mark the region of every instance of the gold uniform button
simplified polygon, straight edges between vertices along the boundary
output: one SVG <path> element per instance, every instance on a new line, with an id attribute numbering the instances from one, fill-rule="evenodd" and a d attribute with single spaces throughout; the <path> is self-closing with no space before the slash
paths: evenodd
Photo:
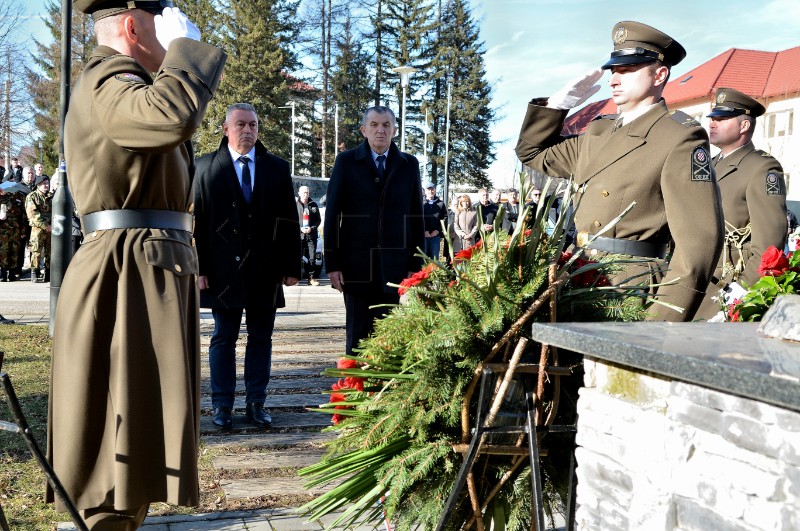
<path id="1" fill-rule="evenodd" d="M 597 220 L 593 222 L 594 226 L 598 228 L 602 226 L 602 224 L 598 221 Z"/>
<path id="2" fill-rule="evenodd" d="M 191 213 L 192 213 L 194 209 L 194 203 L 192 203 L 189 205 L 188 212 Z"/>
<path id="3" fill-rule="evenodd" d="M 602 196 L 604 197 L 608 197 L 610 194 L 607 190 L 603 190 L 602 192 Z"/>
<path id="4" fill-rule="evenodd" d="M 181 273 L 182 271 L 182 269 L 180 265 L 178 264 L 176 264 L 175 267 L 176 272 Z"/>

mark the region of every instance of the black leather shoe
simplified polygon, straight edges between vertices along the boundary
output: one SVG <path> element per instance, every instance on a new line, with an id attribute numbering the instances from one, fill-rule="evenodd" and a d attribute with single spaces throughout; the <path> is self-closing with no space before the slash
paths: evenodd
<path id="1" fill-rule="evenodd" d="M 246 415 L 248 420 L 253 424 L 258 426 L 267 427 L 271 425 L 272 421 L 271 417 L 264 408 L 262 404 L 252 403 L 248 403 L 246 406 Z"/>
<path id="2" fill-rule="evenodd" d="M 232 429 L 232 420 L 231 407 L 221 406 L 213 408 L 213 424 L 218 427 L 224 430 Z"/>

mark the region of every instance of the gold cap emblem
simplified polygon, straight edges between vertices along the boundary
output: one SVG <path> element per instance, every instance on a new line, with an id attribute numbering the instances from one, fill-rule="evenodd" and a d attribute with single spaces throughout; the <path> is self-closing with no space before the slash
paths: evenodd
<path id="1" fill-rule="evenodd" d="M 627 40 L 627 30 L 621 25 L 615 32 L 613 37 L 613 41 L 615 45 L 620 45 Z"/>
<path id="2" fill-rule="evenodd" d="M 725 100 L 726 98 L 726 94 L 723 92 L 719 92 L 716 97 L 716 101 L 718 104 L 722 104 Z"/>

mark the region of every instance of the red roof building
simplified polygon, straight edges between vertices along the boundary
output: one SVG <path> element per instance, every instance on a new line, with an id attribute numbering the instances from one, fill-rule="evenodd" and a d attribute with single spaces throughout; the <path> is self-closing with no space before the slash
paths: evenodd
<path id="1" fill-rule="evenodd" d="M 781 161 L 784 168 L 789 199 L 800 200 L 800 115 L 800 46 L 777 52 L 771 52 L 731 48 L 688 72 L 668 82 L 663 94 L 670 108 L 681 110 L 694 117 L 706 127 L 709 121 L 705 116 L 710 111 L 715 89 L 719 87 L 733 88 L 749 95 L 764 104 L 767 110 L 766 114 L 758 119 L 754 139 L 755 146 L 770 152 Z M 566 119 L 563 134 L 578 134 L 584 131 L 588 125 L 597 115 L 617 113 L 616 105 L 609 98 L 585 106 Z"/>

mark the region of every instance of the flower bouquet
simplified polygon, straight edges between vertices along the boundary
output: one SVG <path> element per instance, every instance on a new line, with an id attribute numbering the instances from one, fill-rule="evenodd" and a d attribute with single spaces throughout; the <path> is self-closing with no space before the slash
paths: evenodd
<path id="1" fill-rule="evenodd" d="M 786 254 L 772 245 L 763 253 L 758 271 L 761 278 L 748 288 L 746 292 L 740 299 L 736 299 L 728 308 L 726 315 L 728 321 L 760 321 L 779 295 L 797 294 L 800 289 L 800 255 L 797 251 Z"/>
<path id="2" fill-rule="evenodd" d="M 329 452 L 319 463 L 299 471 L 311 479 L 306 486 L 336 485 L 303 507 L 312 519 L 336 511 L 344 511 L 329 526 L 334 527 L 365 521 L 392 521 L 398 529 L 433 529 L 437 524 L 464 457 L 453 448 L 464 441 L 464 417 L 475 417 L 474 405 L 463 406 L 481 365 L 490 360 L 508 360 L 512 345 L 529 334 L 529 322 L 550 319 L 548 302 L 555 298 L 560 320 L 636 320 L 642 316 L 642 306 L 625 304 L 630 293 L 608 285 L 607 274 L 614 269 L 614 262 L 584 260 L 579 249 L 573 254 L 564 252 L 572 215 L 564 200 L 554 230 L 546 227 L 553 200 L 541 203 L 537 211 L 525 210 L 515 231 L 510 236 L 500 229 L 502 207 L 490 234 L 483 233 L 479 243 L 454 255 L 452 266 L 425 257 L 425 267 L 398 286 L 404 300 L 375 325 L 374 333 L 360 344 L 357 356 L 345 357 L 325 374 L 340 376 L 331 393 L 331 402 L 317 409 L 331 413 L 338 438 L 328 443 Z M 531 507 L 530 469 L 511 456 L 484 456 L 473 468 L 478 475 L 475 489 L 487 505 L 480 510 L 487 525 L 512 530 L 530 529 Z M 551 434 L 548 462 L 542 462 L 547 514 L 563 510 L 573 442 Z M 577 387 L 582 383 L 580 360 L 561 355 L 561 364 L 574 368 L 572 394 L 562 400 L 558 414 L 573 423 Z M 463 493 L 450 519 L 448 528 L 459 529 L 476 516 L 468 495 Z M 545 414 L 553 414 L 557 399 L 545 404 Z"/>

